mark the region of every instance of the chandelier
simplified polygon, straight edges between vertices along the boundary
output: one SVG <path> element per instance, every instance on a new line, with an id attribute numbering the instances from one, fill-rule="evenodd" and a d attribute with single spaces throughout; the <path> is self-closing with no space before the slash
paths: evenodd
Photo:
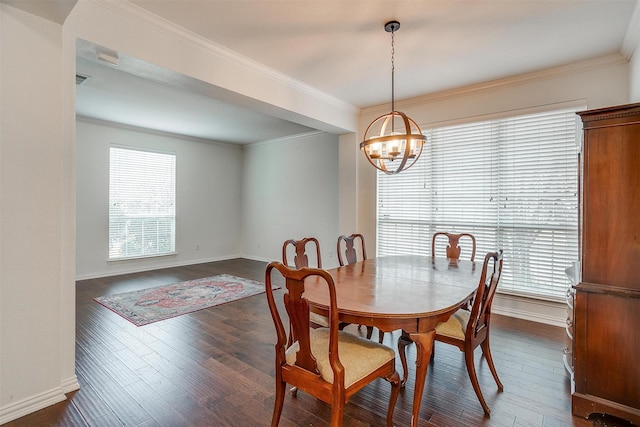
<path id="1" fill-rule="evenodd" d="M 366 156 L 368 161 L 375 167 L 386 174 L 396 174 L 411 167 L 417 160 L 422 152 L 423 145 L 426 140 L 419 127 L 415 122 L 403 113 L 395 110 L 394 90 L 395 54 L 394 34 L 400 27 L 400 23 L 396 20 L 385 23 L 384 30 L 391 33 L 391 83 L 392 95 L 391 112 L 375 119 L 366 129 L 363 140 L 360 144 L 360 148 Z"/>

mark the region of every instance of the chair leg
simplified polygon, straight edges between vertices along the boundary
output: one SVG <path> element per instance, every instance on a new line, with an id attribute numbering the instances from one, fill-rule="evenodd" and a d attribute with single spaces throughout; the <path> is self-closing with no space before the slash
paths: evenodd
<path id="1" fill-rule="evenodd" d="M 408 366 L 406 356 L 406 346 L 413 342 L 409 336 L 403 331 L 398 340 L 398 351 L 400 358 L 403 370 L 403 377 L 401 382 L 401 386 L 404 387 L 407 381 L 408 377 Z"/>
<path id="2" fill-rule="evenodd" d="M 387 417 L 387 427 L 393 427 L 393 414 L 400 389 L 400 381 L 399 374 L 395 370 L 392 375 L 386 377 L 386 380 L 390 382 L 392 387 L 391 392 L 388 410 Z"/>
<path id="3" fill-rule="evenodd" d="M 474 354 L 473 349 L 469 348 L 465 348 L 464 352 L 466 365 L 468 374 L 472 384 L 473 388 L 484 411 L 486 417 L 490 417 L 490 409 L 486 403 L 479 385 L 478 379 L 476 373 L 474 359 Z"/>
<path id="4" fill-rule="evenodd" d="M 378 339 L 379 343 L 382 344 L 384 336 L 384 332 L 380 330 L 379 329 L 378 336 L 379 334 Z"/>
<path id="5" fill-rule="evenodd" d="M 489 366 L 491 372 L 498 387 L 499 392 L 504 390 L 503 385 L 499 379 L 497 372 L 495 368 L 489 344 L 489 338 L 488 335 L 481 345 L 482 351 L 486 359 Z"/>
<path id="6" fill-rule="evenodd" d="M 366 326 L 367 331 L 366 336 L 367 339 L 370 339 L 372 335 L 373 331 L 373 327 L 371 326 Z"/>
<path id="7" fill-rule="evenodd" d="M 344 396 L 342 396 L 342 400 L 338 401 L 334 398 L 333 400 L 331 418 L 331 424 L 330 422 L 331 427 L 341 427 L 343 423 L 344 407 L 345 403 L 344 400 Z"/>
<path id="8" fill-rule="evenodd" d="M 285 393 L 286 387 L 286 382 L 282 381 L 276 380 L 276 392 L 273 413 L 272 418 L 271 427 L 278 427 L 283 407 Z"/>

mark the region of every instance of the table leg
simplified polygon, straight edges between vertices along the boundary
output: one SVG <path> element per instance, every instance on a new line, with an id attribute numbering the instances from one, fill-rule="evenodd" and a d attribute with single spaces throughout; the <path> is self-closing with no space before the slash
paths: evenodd
<path id="1" fill-rule="evenodd" d="M 422 333 L 410 333 L 409 335 L 416 345 L 416 374 L 411 423 L 412 427 L 418 427 L 418 417 L 429 363 L 433 346 L 434 339 L 436 331 L 434 329 L 430 331 Z"/>

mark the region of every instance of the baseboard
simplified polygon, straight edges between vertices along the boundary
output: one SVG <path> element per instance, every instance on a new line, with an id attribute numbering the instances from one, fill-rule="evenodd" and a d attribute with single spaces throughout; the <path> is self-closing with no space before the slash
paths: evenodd
<path id="1" fill-rule="evenodd" d="M 115 276 L 126 274 L 136 273 L 157 270 L 161 269 L 179 267 L 198 264 L 221 261 L 239 258 L 245 258 L 240 255 L 230 255 L 232 256 L 227 256 L 193 260 L 181 262 L 166 263 L 166 264 L 154 266 L 134 266 L 122 270 L 97 272 L 80 275 L 76 275 L 76 281 L 92 279 Z"/>
<path id="2" fill-rule="evenodd" d="M 496 294 L 492 307 L 492 313 L 555 326 L 566 327 L 567 315 L 567 305 L 564 303 L 541 300 L 511 295 L 501 294 Z"/>
<path id="3" fill-rule="evenodd" d="M 267 258 L 249 255 L 243 255 L 242 258 L 251 260 L 256 261 L 264 262 L 268 263 L 272 261 L 280 261 L 279 259 Z"/>
<path id="4" fill-rule="evenodd" d="M 75 391 L 81 388 L 77 380 L 77 378 L 74 374 L 74 376 L 68 379 L 61 382 L 61 388 L 65 394 Z"/>
<path id="5" fill-rule="evenodd" d="M 0 425 L 4 424 L 62 401 L 67 400 L 62 386 L 56 388 L 36 395 L 8 405 L 4 407 L 0 408 Z"/>

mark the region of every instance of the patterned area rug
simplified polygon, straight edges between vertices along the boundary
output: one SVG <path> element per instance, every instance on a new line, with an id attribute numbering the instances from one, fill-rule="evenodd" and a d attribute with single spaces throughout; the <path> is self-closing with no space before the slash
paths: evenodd
<path id="1" fill-rule="evenodd" d="M 223 274 L 215 276 L 187 281 L 168 285 L 93 298 L 99 303 L 136 325 L 141 326 L 225 303 L 265 292 L 263 283 L 239 277 Z"/>

